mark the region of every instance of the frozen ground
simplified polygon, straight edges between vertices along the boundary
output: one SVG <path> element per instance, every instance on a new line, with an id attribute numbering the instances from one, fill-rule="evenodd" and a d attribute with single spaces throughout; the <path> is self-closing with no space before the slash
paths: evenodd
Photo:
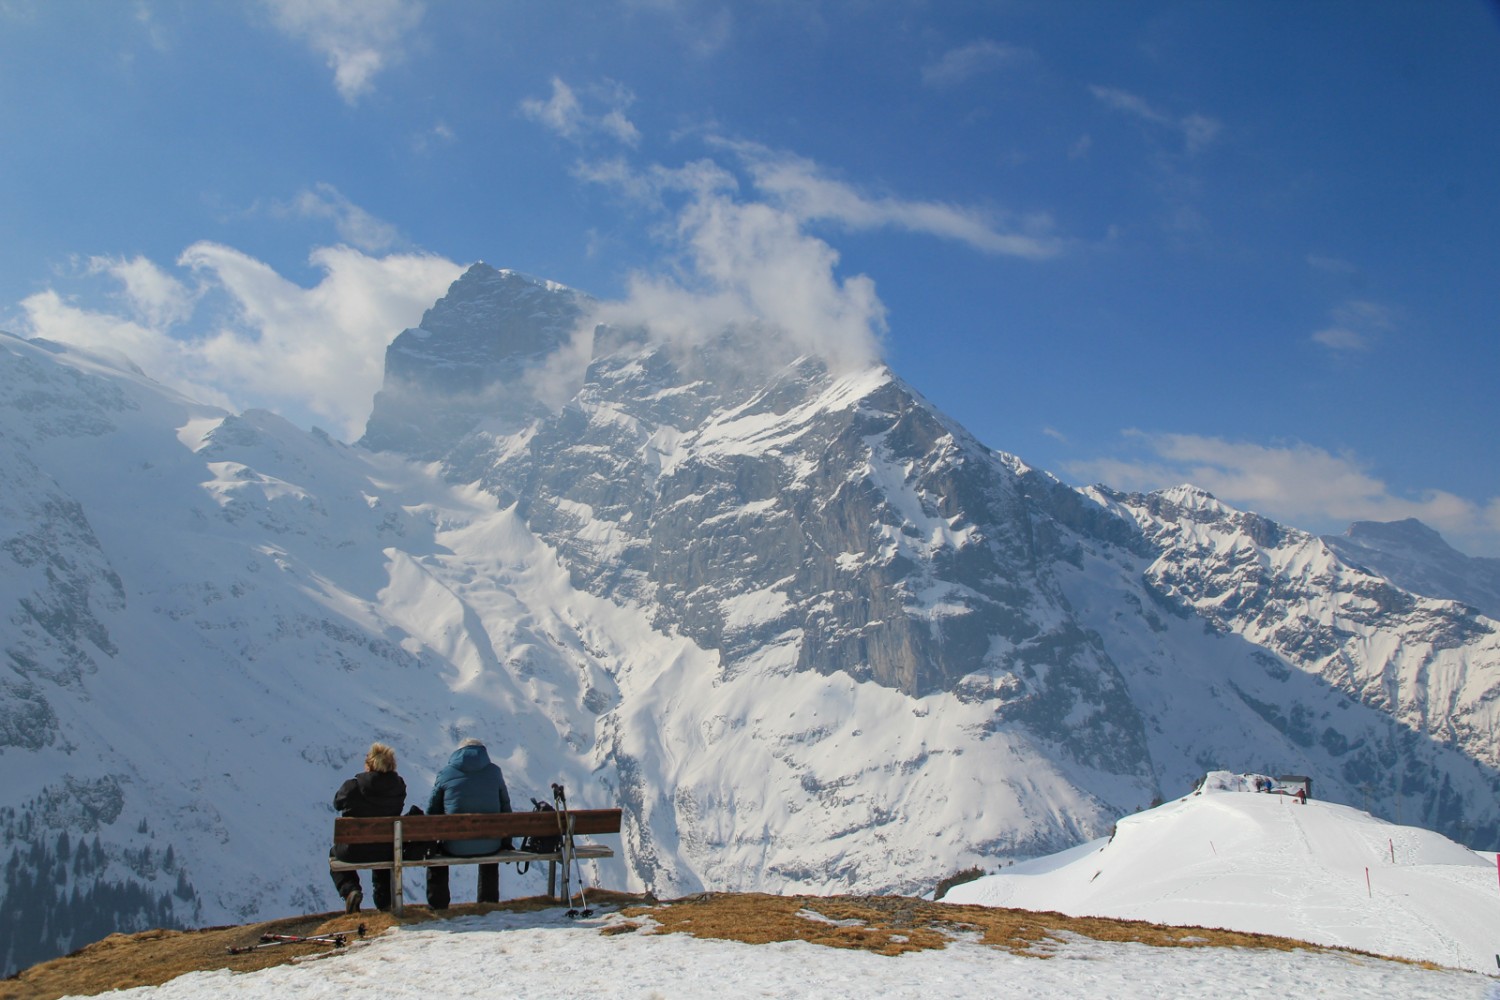
<path id="1" fill-rule="evenodd" d="M 753 945 L 638 932 L 602 937 L 600 927 L 619 918 L 605 915 L 574 924 L 552 911 L 526 914 L 496 913 L 395 931 L 331 958 L 236 975 L 225 971 L 189 974 L 160 987 L 126 990 L 112 998 L 254 1000 L 286 997 L 439 1000 L 474 997 L 576 998 L 583 997 L 660 998 L 798 997 L 803 998 L 1047 998 L 1108 997 L 1117 1000 L 1247 996 L 1492 1000 L 1492 980 L 1475 972 L 1437 971 L 1360 956 L 1230 949 L 1165 949 L 1084 941 L 1065 942 L 1051 958 L 1020 957 L 979 944 L 956 942 L 945 950 L 910 953 L 894 958 L 803 943 Z"/>

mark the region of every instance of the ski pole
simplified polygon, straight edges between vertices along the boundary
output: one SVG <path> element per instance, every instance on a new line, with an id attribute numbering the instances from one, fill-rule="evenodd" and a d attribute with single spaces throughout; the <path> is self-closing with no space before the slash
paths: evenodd
<path id="1" fill-rule="evenodd" d="M 576 855 L 573 833 L 573 819 L 567 812 L 566 795 L 564 787 L 559 783 L 553 783 L 552 788 L 555 801 L 558 805 L 558 819 L 564 857 L 564 880 L 569 883 L 567 894 L 569 908 L 566 915 L 573 919 L 592 916 L 593 912 L 588 906 L 584 890 L 581 867 Z M 573 908 L 573 896 L 569 877 L 570 873 L 576 873 L 578 884 L 578 893 L 580 908 Z"/>
<path id="2" fill-rule="evenodd" d="M 570 815 L 567 822 L 568 832 L 567 836 L 569 854 L 572 858 L 577 878 L 579 898 L 583 908 L 579 915 L 586 918 L 593 915 L 593 911 L 587 904 L 581 865 L 576 853 L 576 849 L 573 839 L 573 819 Z"/>
<path id="3" fill-rule="evenodd" d="M 551 787 L 559 831 L 559 847 L 563 854 L 563 869 L 564 891 L 568 908 L 567 917 L 576 918 L 577 912 L 573 907 L 573 897 L 571 883 L 570 855 L 565 816 L 567 810 L 565 789 L 561 783 L 553 783 Z"/>

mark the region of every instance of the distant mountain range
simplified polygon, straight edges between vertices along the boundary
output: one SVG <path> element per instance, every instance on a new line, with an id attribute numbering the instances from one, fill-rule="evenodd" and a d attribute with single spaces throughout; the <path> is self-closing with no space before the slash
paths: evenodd
<path id="1" fill-rule="evenodd" d="M 1454 600 L 1470 605 L 1492 620 L 1500 620 L 1500 559 L 1466 556 L 1450 547 L 1437 532 L 1415 518 L 1392 522 L 1356 521 L 1343 536 L 1325 536 L 1323 540 L 1346 562 L 1364 567 L 1412 593 Z"/>
<path id="2" fill-rule="evenodd" d="M 676 895 L 700 889 L 914 892 L 969 864 L 1049 853 L 1101 834 L 1121 815 L 1184 790 L 1210 768 L 1313 774 L 1320 794 L 1483 846 L 1500 844 L 1494 708 L 1500 689 L 1494 561 L 1464 559 L 1422 525 L 1357 525 L 1346 539 L 1323 539 L 1233 508 L 1190 486 L 1144 495 L 1072 486 L 977 441 L 883 366 L 840 371 L 760 330 L 713 331 L 691 347 L 592 322 L 593 300 L 555 284 L 475 264 L 422 319 L 394 339 L 364 439 L 350 447 L 261 411 L 235 415 L 180 397 L 133 368 L 53 344 L 0 336 L 0 647 L 0 861 L 7 863 L 0 931 L 14 967 L 116 927 L 249 919 L 333 904 L 323 867 L 333 791 L 376 737 L 394 745 L 415 801 L 459 737 L 484 737 L 520 804 L 562 779 L 576 804 L 626 807 L 622 857 L 599 868 L 603 883 Z"/>

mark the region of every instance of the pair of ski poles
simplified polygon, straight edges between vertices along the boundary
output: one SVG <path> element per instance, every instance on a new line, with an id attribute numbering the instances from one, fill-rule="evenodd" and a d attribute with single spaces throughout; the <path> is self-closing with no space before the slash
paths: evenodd
<path id="1" fill-rule="evenodd" d="M 227 952 L 232 955 L 243 954 L 267 948 L 291 944 L 310 943 L 331 945 L 335 950 L 346 947 L 349 935 L 341 932 L 327 935 L 291 935 L 267 933 L 261 934 L 259 944 L 227 948 Z M 366 935 L 366 926 L 362 923 L 358 926 L 357 933 L 361 939 Z"/>
<path id="2" fill-rule="evenodd" d="M 567 877 L 566 868 L 570 860 L 577 875 L 578 895 L 582 908 L 573 908 L 573 897 L 571 886 L 568 891 L 568 909 L 565 915 L 571 919 L 585 918 L 593 915 L 593 910 L 589 908 L 585 897 L 581 866 L 575 853 L 571 827 L 565 820 L 565 814 L 567 810 L 565 789 L 559 782 L 551 785 L 562 845 L 565 852 L 565 881 Z"/>

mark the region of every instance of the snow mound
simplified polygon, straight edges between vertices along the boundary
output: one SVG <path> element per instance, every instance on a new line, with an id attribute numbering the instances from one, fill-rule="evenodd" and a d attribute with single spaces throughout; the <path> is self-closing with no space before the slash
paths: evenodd
<path id="1" fill-rule="evenodd" d="M 1255 776 L 1215 772 L 1192 795 L 1120 820 L 1113 835 L 1062 853 L 1014 865 L 997 874 L 952 889 L 945 901 L 1223 928 L 1276 935 L 1473 970 L 1489 970 L 1497 948 L 1491 930 L 1500 920 L 1496 854 L 1475 852 L 1431 831 L 1393 824 L 1350 807 L 1310 799 L 1305 806 L 1289 795 L 1253 793 Z"/>

